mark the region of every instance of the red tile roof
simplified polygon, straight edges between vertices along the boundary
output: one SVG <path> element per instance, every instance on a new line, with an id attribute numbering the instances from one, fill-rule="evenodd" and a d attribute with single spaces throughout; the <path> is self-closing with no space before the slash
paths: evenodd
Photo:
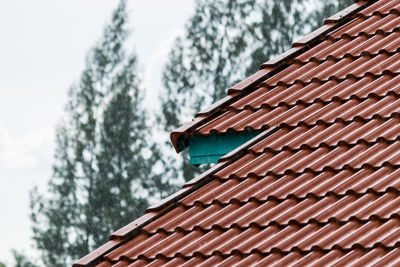
<path id="1" fill-rule="evenodd" d="M 179 150 L 183 148 L 186 138 L 195 133 L 204 135 L 232 130 L 240 132 L 250 128 L 262 131 L 257 137 L 220 159 L 219 163 L 205 173 L 185 184 L 183 189 L 157 205 L 150 207 L 145 215 L 111 235 L 111 241 L 80 260 L 75 266 L 192 266 L 273 265 L 277 266 L 366 265 L 400 265 L 400 68 L 400 2 L 396 0 L 381 0 L 368 2 L 360 2 L 327 20 L 326 25 L 309 36 L 295 43 L 295 48 L 281 57 L 266 63 L 261 71 L 231 89 L 227 98 L 197 116 L 194 122 L 176 131 L 172 137 Z"/>

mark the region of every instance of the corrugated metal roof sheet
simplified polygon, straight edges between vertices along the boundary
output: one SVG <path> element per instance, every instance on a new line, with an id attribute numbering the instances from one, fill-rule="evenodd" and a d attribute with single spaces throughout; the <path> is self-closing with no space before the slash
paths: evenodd
<path id="1" fill-rule="evenodd" d="M 398 0 L 382 0 L 366 5 L 363 1 L 328 20 L 328 25 L 296 44 L 296 49 L 282 56 L 288 67 L 269 77 L 262 71 L 240 85 L 250 87 L 241 92 L 237 87 L 233 96 L 200 115 L 198 119 L 179 133 L 208 135 L 213 132 L 243 131 L 249 128 L 265 131 L 224 158 L 213 168 L 186 184 L 183 189 L 159 205 L 151 207 L 146 215 L 113 234 L 108 243 L 79 261 L 75 266 L 211 266 L 327 266 L 371 265 L 383 266 L 400 264 L 400 52 L 400 4 Z M 311 41 L 316 35 L 322 41 L 315 43 Z M 219 110 L 218 116 L 213 116 L 215 108 Z M 304 42 L 310 47 L 303 51 Z"/>

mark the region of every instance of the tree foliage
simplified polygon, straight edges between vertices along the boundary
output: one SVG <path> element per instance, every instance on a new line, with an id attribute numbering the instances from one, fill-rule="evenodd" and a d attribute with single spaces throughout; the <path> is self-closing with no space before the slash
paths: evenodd
<path id="1" fill-rule="evenodd" d="M 225 91 L 231 86 L 258 70 L 259 66 L 270 58 L 289 49 L 292 41 L 310 32 L 322 23 L 323 19 L 351 4 L 351 0 L 341 1 L 329 0 L 207 0 L 197 0 L 194 14 L 186 24 L 184 36 L 178 37 L 170 53 L 163 75 L 163 83 L 166 91 L 162 95 L 162 110 L 160 120 L 164 124 L 165 131 L 170 132 L 191 119 L 196 112 L 225 96 Z M 187 179 L 191 179 L 196 171 L 184 158 L 178 168 L 181 174 Z"/>
<path id="2" fill-rule="evenodd" d="M 148 205 L 149 194 L 161 191 L 153 187 L 161 183 L 160 176 L 152 175 L 158 153 L 156 147 L 149 148 L 149 136 L 146 113 L 142 105 L 143 97 L 136 68 L 137 60 L 134 53 L 128 53 L 123 45 L 128 35 L 125 25 L 127 17 L 125 0 L 121 0 L 120 4 L 113 13 L 111 20 L 104 30 L 103 36 L 88 53 L 86 65 L 78 83 L 72 86 L 66 111 L 66 118 L 57 131 L 53 170 L 53 174 L 48 185 L 48 192 L 41 194 L 37 188 L 31 192 L 31 217 L 36 245 L 41 252 L 43 262 L 48 266 L 65 266 L 85 255 L 106 242 L 110 233 L 127 224 L 142 214 Z"/>
<path id="3" fill-rule="evenodd" d="M 25 254 L 16 250 L 12 250 L 12 252 L 14 259 L 14 267 L 37 267 L 39 266 L 34 263 L 33 263 L 31 259 L 24 255 Z M 0 263 L 0 267 L 5 267 L 5 264 Z"/>

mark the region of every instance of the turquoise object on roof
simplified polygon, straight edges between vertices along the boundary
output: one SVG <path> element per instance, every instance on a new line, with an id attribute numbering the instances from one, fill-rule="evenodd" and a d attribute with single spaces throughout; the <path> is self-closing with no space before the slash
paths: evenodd
<path id="1" fill-rule="evenodd" d="M 220 158 L 251 139 L 257 135 L 258 133 L 254 131 L 248 131 L 240 133 L 229 133 L 221 135 L 222 134 L 212 134 L 209 136 L 194 135 L 189 141 L 189 147 L 190 163 L 194 165 L 198 165 L 208 163 L 217 163 L 219 158 Z"/>

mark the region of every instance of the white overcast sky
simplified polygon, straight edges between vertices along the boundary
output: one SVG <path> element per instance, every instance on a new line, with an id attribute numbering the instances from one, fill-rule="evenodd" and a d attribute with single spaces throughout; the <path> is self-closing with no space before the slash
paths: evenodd
<path id="1" fill-rule="evenodd" d="M 118 0 L 0 0 L 0 261 L 11 263 L 11 248 L 23 250 L 32 256 L 30 222 L 28 217 L 29 209 L 29 191 L 35 185 L 44 186 L 50 176 L 54 142 L 55 127 L 63 113 L 63 107 L 67 100 L 67 90 L 71 83 L 77 80 L 84 65 L 85 54 L 101 34 L 102 30 L 114 7 L 118 4 Z M 133 30 L 130 44 L 135 48 L 139 58 L 141 69 L 145 75 L 145 83 L 149 95 L 155 96 L 160 87 L 160 74 L 168 52 L 176 36 L 182 33 L 184 24 L 194 10 L 194 0 L 129 0 L 130 24 Z"/>

